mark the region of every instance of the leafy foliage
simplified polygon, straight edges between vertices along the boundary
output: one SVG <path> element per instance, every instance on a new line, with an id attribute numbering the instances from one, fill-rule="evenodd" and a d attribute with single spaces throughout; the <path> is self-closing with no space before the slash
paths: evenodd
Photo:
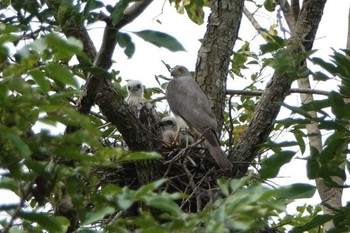
<path id="1" fill-rule="evenodd" d="M 180 14 L 184 14 L 185 10 L 188 16 L 194 23 L 199 24 L 203 24 L 204 20 L 204 14 L 203 7 L 209 5 L 209 1 L 205 0 L 170 0 L 171 3 L 175 3 L 175 7 Z"/>
<path id="2" fill-rule="evenodd" d="M 324 142 L 322 152 L 312 148 L 307 158 L 307 172 L 310 179 L 323 178 L 330 187 L 338 187 L 330 178 L 335 176 L 345 180 L 347 174 L 338 166 L 345 161 L 344 145 L 348 144 L 349 108 L 343 97 L 349 95 L 350 63 L 348 50 L 334 51 L 330 63 L 317 57 L 309 60 L 326 72 L 297 69 L 296 62 L 308 56 L 292 59 L 284 48 L 287 44 L 275 32 L 274 27 L 265 33 L 268 43 L 260 47 L 261 54 L 253 53 L 247 41 L 234 54 L 231 64 L 233 74 L 245 78 L 243 71 L 258 65 L 261 70 L 250 77 L 252 84 L 245 89 L 256 91 L 264 69 L 271 67 L 278 72 L 285 72 L 296 78 L 310 74 L 317 80 L 328 80 L 338 76 L 345 83 L 340 90 L 331 92 L 328 98 L 300 106 L 282 105 L 298 116 L 276 121 L 276 131 L 289 129 L 296 141 L 273 142 L 273 138 L 261 148 L 275 153 L 257 162 L 258 172 L 239 179 L 218 179 L 217 186 L 207 188 L 215 194 L 215 201 L 206 203 L 200 210 L 186 211 L 181 206 L 192 196 L 184 194 L 184 190 L 166 191 L 165 187 L 171 186 L 171 179 L 161 179 L 141 185 L 128 186 L 126 182 L 117 180 L 115 172 L 123 169 L 125 164 L 134 164 L 129 171 L 131 181 L 141 164 L 159 159 L 161 155 L 155 152 L 129 152 L 123 143 L 123 136 L 98 113 L 83 116 L 73 108 L 80 95 L 82 83 L 86 80 L 86 73 L 105 78 L 112 82 L 118 92 L 125 96 L 125 91 L 121 86 L 118 71 L 109 71 L 94 66 L 83 51 L 85 44 L 72 37 L 65 38 L 58 32 L 71 23 L 86 26 L 110 17 L 112 27 L 125 20 L 124 11 L 133 1 L 120 1 L 113 6 L 97 0 L 66 1 L 46 1 L 54 5 L 44 5 L 44 1 L 1 1 L 0 46 L 0 188 L 11 192 L 19 198 L 18 202 L 8 205 L 0 203 L 0 211 L 8 216 L 0 221 L 4 232 L 67 232 L 76 224 L 78 232 L 252 232 L 271 227 L 283 231 L 292 228 L 291 232 L 318 232 L 321 225 L 330 219 L 334 220 L 337 230 L 349 231 L 349 206 L 345 206 L 334 216 L 321 215 L 319 206 L 302 206 L 297 208 L 297 214 L 287 215 L 286 205 L 296 199 L 313 197 L 316 189 L 311 185 L 298 183 L 279 187 L 270 187 L 260 181 L 278 176 L 280 170 L 297 155 L 296 145 L 305 154 L 307 137 L 304 130 L 308 122 L 317 121 L 321 129 L 330 132 Z M 225 143 L 232 150 L 233 138 L 238 139 L 250 121 L 258 98 L 242 96 L 235 102 L 227 99 L 228 107 L 225 113 L 226 133 L 230 138 Z M 147 29 L 132 33 L 152 44 L 175 52 L 185 50 L 176 38 L 164 33 Z M 172 1 L 179 12 L 186 12 L 192 21 L 198 24 L 203 23 L 204 15 L 203 7 L 208 6 L 209 1 Z M 116 40 L 128 58 L 132 58 L 137 47 L 128 33 L 118 31 Z M 163 92 L 161 88 L 146 89 L 146 98 L 151 100 L 154 95 Z M 62 130 L 74 126 L 77 130 L 70 134 L 44 129 L 48 127 Z M 273 11 L 277 3 L 265 0 L 264 8 Z M 319 115 L 315 119 L 307 113 L 314 109 Z M 80 61 L 79 65 L 74 64 L 75 57 Z M 8 12 L 9 6 L 14 11 Z M 235 111 L 236 117 L 230 116 Z"/>

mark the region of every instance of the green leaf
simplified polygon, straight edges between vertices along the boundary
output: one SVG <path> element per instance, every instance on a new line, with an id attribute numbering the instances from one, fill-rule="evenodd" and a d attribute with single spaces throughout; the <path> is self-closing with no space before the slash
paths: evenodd
<path id="1" fill-rule="evenodd" d="M 315 186 L 309 184 L 297 183 L 296 184 L 292 184 L 287 186 L 282 187 L 277 191 L 277 195 L 279 198 L 283 198 L 291 200 L 303 198 L 311 198 L 315 194 L 316 188 Z"/>
<path id="2" fill-rule="evenodd" d="M 116 5 L 113 8 L 111 12 L 111 17 L 113 26 L 117 25 L 124 17 L 124 12 L 128 5 L 131 1 L 132 0 L 120 0 L 122 1 L 118 1 Z"/>
<path id="3" fill-rule="evenodd" d="M 301 154 L 304 154 L 306 148 L 306 144 L 304 140 L 304 136 L 306 136 L 304 132 L 301 130 L 295 128 L 290 132 L 292 132 L 297 141 L 299 147 L 301 151 Z"/>
<path id="4" fill-rule="evenodd" d="M 325 100 L 315 100 L 308 103 L 302 105 L 302 109 L 306 111 L 319 111 L 323 109 L 331 106 L 329 100 L 327 99 L 323 99 Z"/>
<path id="5" fill-rule="evenodd" d="M 191 3 L 187 5 L 186 4 L 185 9 L 190 19 L 195 23 L 199 25 L 203 24 L 204 20 L 204 13 L 203 9 L 204 3 L 203 1 L 193 1 L 193 0 L 189 2 Z"/>
<path id="6" fill-rule="evenodd" d="M 50 63 L 45 67 L 45 71 L 46 71 L 48 77 L 52 78 L 55 82 L 59 82 L 66 85 L 71 85 L 76 88 L 79 86 L 77 81 L 74 77 L 72 73 L 70 72 L 68 68 L 62 66 L 54 63 Z"/>
<path id="7" fill-rule="evenodd" d="M 310 149 L 311 152 L 309 158 L 308 156 L 306 167 L 307 165 L 307 177 L 310 179 L 315 179 L 319 177 L 320 171 L 320 164 L 319 160 L 320 154 L 317 148 L 311 146 Z"/>
<path id="8" fill-rule="evenodd" d="M 346 105 L 345 103 L 342 95 L 336 92 L 332 91 L 329 95 L 329 99 L 331 108 L 334 115 L 339 119 L 346 118 L 346 119 L 350 119 L 350 109 L 349 105 Z"/>
<path id="9" fill-rule="evenodd" d="M 32 153 L 29 147 L 22 139 L 22 138 L 17 135 L 14 129 L 11 129 L 3 127 L 2 128 L 0 124 L 0 135 L 1 135 L 10 140 L 11 142 L 21 155 L 25 156 L 29 156 Z"/>
<path id="10" fill-rule="evenodd" d="M 280 169 L 284 164 L 289 163 L 295 154 L 295 152 L 293 151 L 282 151 L 282 152 L 274 154 L 270 156 L 262 162 L 261 168 L 259 172 L 261 178 L 265 179 L 269 178 L 273 178 L 277 176 Z"/>
<path id="11" fill-rule="evenodd" d="M 149 30 L 142 30 L 144 31 L 132 32 L 144 40 L 158 47 L 163 47 L 173 52 L 182 51 L 186 51 L 182 45 L 173 37 L 165 33 L 157 31 Z"/>
<path id="12" fill-rule="evenodd" d="M 245 43 L 238 51 L 233 53 L 233 57 L 231 62 L 231 66 L 232 72 L 233 72 L 237 75 L 238 75 L 242 76 L 241 71 L 241 69 L 246 68 L 244 65 L 248 58 L 247 50 L 248 52 L 249 50 L 249 42 L 245 42 Z"/>
<path id="13" fill-rule="evenodd" d="M 148 196 L 142 198 L 148 206 L 152 207 L 165 211 L 174 215 L 179 215 L 181 211 L 178 205 L 172 200 L 166 197 L 160 196 Z"/>
<path id="14" fill-rule="evenodd" d="M 98 67 L 84 67 L 84 71 L 90 72 L 90 73 L 94 75 L 102 78 L 111 79 L 113 78 L 112 74 L 105 69 Z"/>
<path id="15" fill-rule="evenodd" d="M 136 198 L 139 198 L 150 193 L 152 191 L 158 188 L 166 182 L 166 179 L 161 179 L 154 182 L 144 185 L 137 190 L 135 194 Z"/>
<path id="16" fill-rule="evenodd" d="M 285 103 L 282 103 L 282 106 L 286 107 L 286 108 L 291 110 L 293 113 L 297 113 L 305 117 L 305 118 L 312 119 L 311 115 L 306 111 L 303 108 L 299 107 L 292 106 Z"/>
<path id="17" fill-rule="evenodd" d="M 93 212 L 87 212 L 85 216 L 84 221 L 83 220 L 82 225 L 91 224 L 96 223 L 94 222 L 100 221 L 107 215 L 112 213 L 116 210 L 112 207 L 107 206 Z"/>
<path id="18" fill-rule="evenodd" d="M 43 72 L 42 72 L 38 70 L 31 70 L 29 73 L 33 78 L 35 81 L 41 88 L 44 92 L 48 92 L 50 89 L 50 83 L 46 78 Z"/>
<path id="19" fill-rule="evenodd" d="M 228 183 L 229 185 L 229 183 L 227 179 L 219 179 L 217 182 L 220 188 L 220 189 L 224 195 L 228 196 L 230 194 L 229 189 Z"/>
<path id="20" fill-rule="evenodd" d="M 314 228 L 318 228 L 324 224 L 325 223 L 335 218 L 335 216 L 327 215 L 317 215 L 309 222 L 302 226 L 299 226 L 294 228 L 289 232 L 292 233 L 301 233 L 306 232 Z"/>
<path id="21" fill-rule="evenodd" d="M 56 233 L 64 232 L 67 225 L 68 224 L 68 220 L 62 217 L 54 217 L 50 215 L 42 213 L 22 212 L 21 212 L 17 215 L 20 217 L 31 222 L 35 222 L 37 223 L 42 227 L 50 232 L 58 232 Z"/>
<path id="22" fill-rule="evenodd" d="M 118 205 L 122 210 L 126 210 L 134 203 L 135 199 L 135 192 L 131 191 L 124 187 L 122 190 L 122 193 L 119 195 L 118 196 L 117 201 Z"/>
<path id="23" fill-rule="evenodd" d="M 323 165 L 321 170 L 320 168 L 320 177 L 322 177 L 325 181 L 326 185 L 330 187 L 342 188 L 342 185 L 340 185 L 332 180 L 332 177 L 336 176 L 340 178 L 344 181 L 346 180 L 346 173 L 343 169 L 339 167 L 339 164 L 330 163 L 325 165 Z"/>
<path id="24" fill-rule="evenodd" d="M 94 0 L 88 0 L 84 8 L 83 14 L 86 18 L 90 13 L 91 11 L 104 6 L 103 2 Z"/>
<path id="25" fill-rule="evenodd" d="M 272 12 L 274 11 L 277 4 L 276 4 L 275 0 L 265 0 L 264 3 L 264 5 L 265 9 L 271 12 Z"/>
<path id="26" fill-rule="evenodd" d="M 48 35 L 45 39 L 47 45 L 55 51 L 55 56 L 56 60 L 62 60 L 69 61 L 72 57 L 74 55 L 78 55 L 82 57 L 86 57 L 86 55 L 82 52 L 83 46 L 82 42 L 72 37 L 70 37 L 66 39 L 61 38 L 57 35 L 52 33 Z"/>
<path id="27" fill-rule="evenodd" d="M 338 155 L 342 155 L 345 148 L 344 147 L 348 141 L 348 137 L 345 133 L 337 132 L 336 132 L 329 137 L 328 137 L 325 143 L 326 147 L 321 151 L 320 156 L 320 162 L 325 165 L 329 163 L 332 159 L 336 159 Z"/>
<path id="28" fill-rule="evenodd" d="M 316 81 L 326 81 L 330 79 L 331 78 L 324 73 L 320 71 L 316 71 L 318 72 L 313 73 L 313 79 Z"/>
<path id="29" fill-rule="evenodd" d="M 0 189 L 5 189 L 10 190 L 16 193 L 17 189 L 18 191 L 18 186 L 16 182 L 13 178 L 2 176 L 0 178 Z"/>
<path id="30" fill-rule="evenodd" d="M 343 132 L 347 130 L 347 126 L 348 122 L 347 121 L 343 122 L 341 121 L 325 120 L 321 120 L 319 123 L 318 128 L 321 129 L 332 130 L 343 131 Z"/>
<path id="31" fill-rule="evenodd" d="M 292 125 L 303 125 L 311 123 L 309 119 L 299 118 L 286 118 L 284 119 L 274 121 L 277 123 L 280 123 L 284 124 L 285 127 L 288 127 Z"/>
<path id="32" fill-rule="evenodd" d="M 324 59 L 319 58 L 315 57 L 317 58 L 312 58 L 311 61 L 315 64 L 319 65 L 330 73 L 333 74 L 337 73 L 337 68 L 332 64 L 323 60 Z"/>
<path id="33" fill-rule="evenodd" d="M 333 49 L 334 53 L 334 55 L 332 55 L 332 58 L 335 60 L 332 62 L 336 64 L 338 69 L 338 73 L 337 74 L 343 78 L 350 78 L 350 61 L 349 57 L 344 54 L 337 52 Z"/>
<path id="34" fill-rule="evenodd" d="M 260 49 L 263 54 L 268 53 L 270 53 L 276 51 L 285 46 L 285 41 L 280 37 L 269 34 L 267 31 L 262 29 L 262 33 L 266 36 L 263 36 L 267 38 L 269 42 L 265 44 L 260 45 Z"/>
<path id="35" fill-rule="evenodd" d="M 124 48 L 124 52 L 127 57 L 130 58 L 132 57 L 135 51 L 135 46 L 131 39 L 130 35 L 129 35 L 125 33 L 118 32 L 117 35 L 117 41 L 120 47 L 123 48 Z"/>
<path id="36" fill-rule="evenodd" d="M 246 176 L 244 177 L 243 177 L 239 179 L 232 179 L 229 183 L 229 187 L 231 192 L 233 193 L 237 191 L 241 188 L 245 186 L 251 178 L 250 176 Z"/>
<path id="37" fill-rule="evenodd" d="M 157 159 L 161 158 L 160 154 L 159 154 L 155 152 L 134 152 L 125 156 L 120 160 L 125 161 L 133 161 L 140 160 L 153 159 Z"/>

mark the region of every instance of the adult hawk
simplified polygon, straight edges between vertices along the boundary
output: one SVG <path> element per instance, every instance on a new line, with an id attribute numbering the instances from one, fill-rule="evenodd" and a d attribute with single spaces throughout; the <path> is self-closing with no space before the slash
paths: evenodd
<path id="1" fill-rule="evenodd" d="M 168 83 L 166 90 L 166 97 L 170 108 L 177 120 L 178 124 L 183 124 L 180 122 L 186 122 L 191 130 L 200 137 L 204 137 L 204 143 L 211 155 L 222 170 L 227 171 L 232 169 L 232 164 L 228 159 L 220 146 L 220 142 L 216 132 L 217 122 L 215 115 L 212 111 L 210 101 L 191 75 L 187 68 L 183 66 L 176 66 L 170 70 L 171 74 L 174 78 Z"/>

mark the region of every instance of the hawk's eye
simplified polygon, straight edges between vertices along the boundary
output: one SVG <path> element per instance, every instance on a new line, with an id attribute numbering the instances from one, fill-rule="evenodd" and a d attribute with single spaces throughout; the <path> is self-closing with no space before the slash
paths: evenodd
<path id="1" fill-rule="evenodd" d="M 137 87 L 139 89 L 141 89 L 141 84 L 137 84 L 136 88 Z"/>
<path id="2" fill-rule="evenodd" d="M 184 70 L 181 66 L 179 69 L 180 74 L 181 73 L 185 72 L 184 71 Z"/>

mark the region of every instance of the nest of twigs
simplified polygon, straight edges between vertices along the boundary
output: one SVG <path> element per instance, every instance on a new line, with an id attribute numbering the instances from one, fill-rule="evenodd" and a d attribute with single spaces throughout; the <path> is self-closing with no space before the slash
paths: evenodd
<path id="1" fill-rule="evenodd" d="M 93 174 L 99 178 L 99 186 L 103 186 L 107 184 L 115 184 L 119 186 L 126 186 L 133 189 L 139 188 L 144 183 L 140 181 L 140 172 L 136 169 L 142 169 L 153 174 L 156 170 L 155 179 L 166 178 L 168 182 L 158 191 L 165 191 L 169 193 L 179 192 L 186 194 L 186 198 L 178 202 L 183 211 L 188 212 L 198 212 L 203 209 L 206 204 L 215 200 L 220 194 L 217 184 L 217 179 L 222 178 L 224 174 L 221 169 L 217 166 L 207 150 L 200 146 L 183 148 L 176 146 L 163 146 L 161 149 L 162 159 L 158 160 L 151 160 L 140 162 L 130 162 L 123 164 L 118 168 L 98 168 L 94 170 Z"/>

